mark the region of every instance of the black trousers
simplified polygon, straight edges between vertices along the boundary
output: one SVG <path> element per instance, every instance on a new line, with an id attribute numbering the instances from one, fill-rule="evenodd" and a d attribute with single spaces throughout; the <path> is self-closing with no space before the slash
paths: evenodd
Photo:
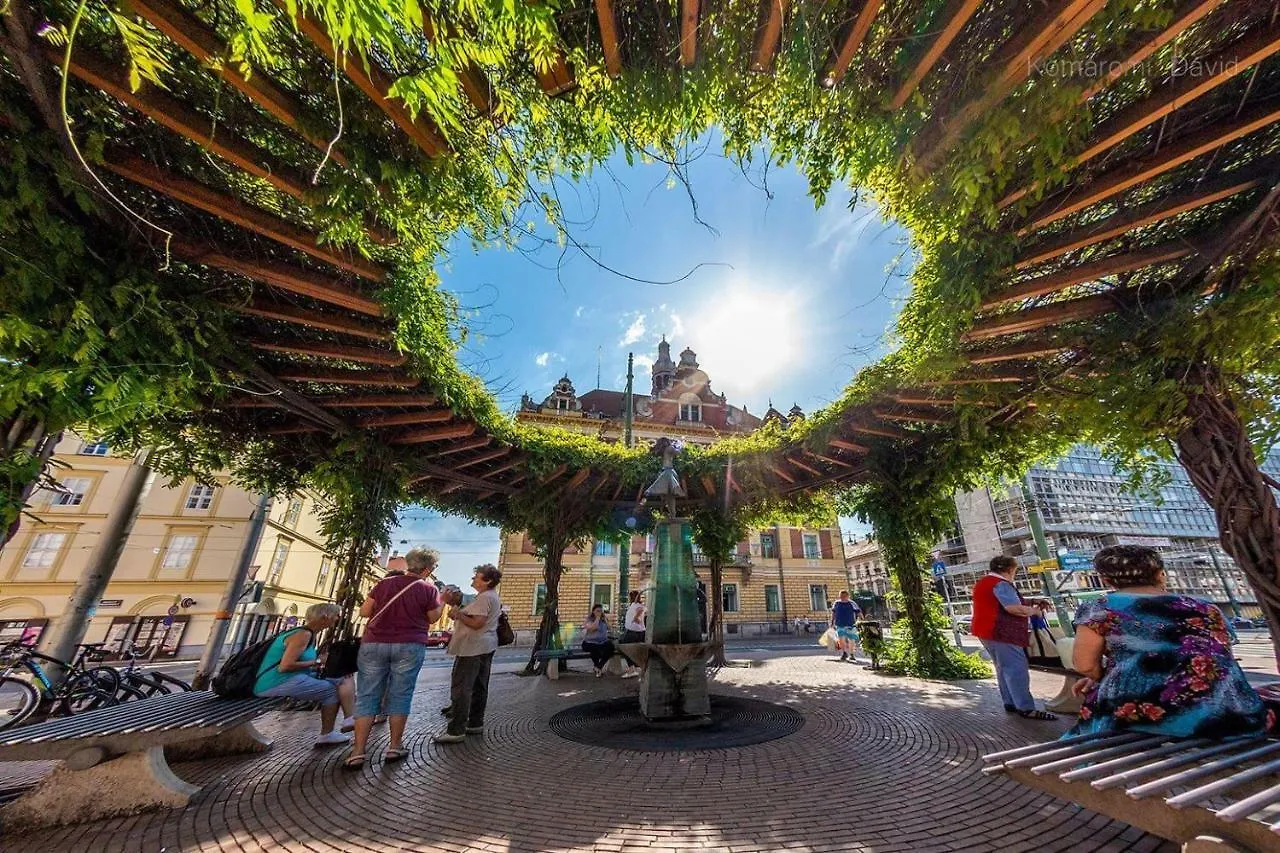
<path id="1" fill-rule="evenodd" d="M 451 711 L 447 730 L 449 734 L 464 735 L 467 728 L 483 726 L 486 707 L 493 652 L 481 655 L 455 657 L 451 677 Z"/>
<path id="2" fill-rule="evenodd" d="M 583 649 L 590 654 L 594 666 L 598 669 L 603 668 L 615 653 L 614 645 L 611 641 L 607 640 L 601 643 L 584 641 L 582 644 Z"/>

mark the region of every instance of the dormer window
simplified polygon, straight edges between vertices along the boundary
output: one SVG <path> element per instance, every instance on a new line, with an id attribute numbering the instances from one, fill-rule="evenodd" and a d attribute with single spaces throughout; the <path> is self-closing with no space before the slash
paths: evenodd
<path id="1" fill-rule="evenodd" d="M 568 400 L 563 398 L 559 398 L 555 400 L 555 408 L 559 411 L 567 411 L 569 407 L 568 404 Z"/>
<path id="2" fill-rule="evenodd" d="M 681 404 L 680 406 L 680 420 L 691 422 L 701 422 L 701 404 Z"/>

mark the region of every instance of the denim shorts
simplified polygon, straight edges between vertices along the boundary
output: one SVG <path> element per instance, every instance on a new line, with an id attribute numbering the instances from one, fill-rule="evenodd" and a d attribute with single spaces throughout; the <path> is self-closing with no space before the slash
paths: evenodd
<path id="1" fill-rule="evenodd" d="M 425 656 L 425 646 L 420 643 L 364 643 L 359 647 L 356 716 L 374 716 L 382 713 L 399 716 L 408 716 L 418 675 Z"/>
<path id="2" fill-rule="evenodd" d="M 337 685 L 345 679 L 340 678 L 324 679 L 307 674 L 297 674 L 286 681 L 256 695 L 263 697 L 283 697 L 306 701 L 315 701 L 325 705 L 338 704 Z"/>

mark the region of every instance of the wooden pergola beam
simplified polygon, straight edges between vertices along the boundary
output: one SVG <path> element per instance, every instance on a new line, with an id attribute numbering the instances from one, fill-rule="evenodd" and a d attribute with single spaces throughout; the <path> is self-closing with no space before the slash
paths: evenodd
<path id="1" fill-rule="evenodd" d="M 339 280 L 316 272 L 273 261 L 251 261 L 225 254 L 214 249 L 175 238 L 169 244 L 174 254 L 188 261 L 228 271 L 286 291 L 311 298 L 373 317 L 383 317 L 383 307 L 375 300 L 364 296 Z"/>
<path id="2" fill-rule="evenodd" d="M 357 421 L 355 426 L 365 429 L 372 429 L 428 423 L 440 423 L 450 421 L 453 417 L 453 410 L 446 408 L 439 408 L 407 413 L 383 414 L 368 416 Z"/>
<path id="3" fill-rule="evenodd" d="M 764 17 L 757 29 L 750 68 L 753 72 L 764 73 L 772 70 L 774 61 L 780 45 L 784 20 L 788 10 L 790 0 L 765 0 Z"/>
<path id="4" fill-rule="evenodd" d="M 562 50 L 557 49 L 550 68 L 546 70 L 540 70 L 535 67 L 535 74 L 540 86 L 548 97 L 556 97 L 571 91 L 577 87 L 577 82 L 572 71 L 568 66 L 566 57 Z"/>
<path id="5" fill-rule="evenodd" d="M 346 56 L 337 53 L 333 42 L 323 24 L 300 10 L 293 17 L 293 22 L 300 33 L 314 44 L 321 54 L 330 62 L 337 62 L 348 79 L 403 133 L 428 157 L 437 157 L 448 151 L 448 143 L 438 129 L 425 116 L 412 117 L 401 103 L 390 100 L 387 96 L 393 83 L 389 75 L 370 58 L 366 67 Z M 277 0 L 277 5 L 287 15 L 288 11 L 282 0 Z"/>
<path id="6" fill-rule="evenodd" d="M 891 109 L 896 111 L 902 108 L 925 77 L 955 40 L 965 25 L 981 5 L 983 0 L 952 0 L 944 11 L 942 18 L 945 22 L 936 34 L 897 89 L 891 101 Z"/>
<path id="7" fill-rule="evenodd" d="M 414 444 L 441 441 L 468 436 L 474 434 L 478 427 L 474 422 L 460 422 L 422 430 L 416 430 L 393 437 L 389 440 L 390 444 L 399 445 Z"/>
<path id="8" fill-rule="evenodd" d="M 1104 314 L 1117 309 L 1119 306 L 1115 292 L 1107 292 L 1064 301 L 1041 307 L 997 316 L 980 321 L 961 336 L 961 340 L 969 342 L 989 339 L 1011 334 L 1032 331 Z"/>
<path id="9" fill-rule="evenodd" d="M 1030 279 L 986 297 L 981 305 L 981 310 L 985 311 L 1010 302 L 1052 294 L 1074 286 L 1114 275 L 1182 259 L 1195 252 L 1198 247 L 1185 240 L 1174 240 L 1151 248 L 1118 254 Z"/>
<path id="10" fill-rule="evenodd" d="M 849 24 L 842 40 L 840 48 L 827 67 L 819 83 L 825 88 L 833 88 L 843 80 L 854 57 L 864 41 L 876 17 L 883 5 L 884 0 L 863 0 L 859 13 L 853 21 Z"/>
<path id="11" fill-rule="evenodd" d="M 328 397 L 316 400 L 317 404 L 325 408 L 374 408 L 391 406 L 408 407 L 429 407 L 436 404 L 437 399 L 434 395 L 426 394 L 411 395 L 401 394 L 374 394 Z"/>
<path id="12" fill-rule="evenodd" d="M 368 325 L 361 321 L 344 315 L 319 312 L 303 309 L 292 305 L 258 298 L 246 303 L 223 303 L 232 311 L 244 315 L 276 320 L 315 329 L 337 332 L 376 341 L 384 342 L 392 340 L 392 334 L 387 330 Z"/>
<path id="13" fill-rule="evenodd" d="M 803 452 L 810 456 L 826 463 L 846 468 L 856 467 L 850 463 L 834 457 L 817 453 L 804 448 Z"/>
<path id="14" fill-rule="evenodd" d="M 294 425 L 270 427 L 263 430 L 265 434 L 273 436 L 279 436 L 308 433 L 319 432 L 323 431 L 321 427 L 311 424 L 294 424 Z"/>
<path id="15" fill-rule="evenodd" d="M 1072 163 L 1083 163 L 1100 155 L 1148 126 L 1230 80 L 1280 50 L 1280 23 L 1274 23 L 1254 31 L 1241 40 L 1227 46 L 1201 63 L 1210 73 L 1184 75 L 1173 85 L 1159 87 L 1148 97 L 1131 105 L 1096 129 L 1086 148 L 1072 158 Z"/>
<path id="16" fill-rule="evenodd" d="M 988 364 L 1020 360 L 1027 360 L 1055 356 L 1075 348 L 1057 341 L 1022 343 L 997 349 L 975 350 L 962 353 L 971 364 Z"/>
<path id="17" fill-rule="evenodd" d="M 796 479 L 780 465 L 776 464 L 767 464 L 768 469 L 781 479 L 790 484 L 796 484 Z"/>
<path id="18" fill-rule="evenodd" d="M 700 9 L 700 0 L 680 0 L 680 65 L 684 68 L 692 67 L 696 63 L 698 46 L 698 32 Z"/>
<path id="19" fill-rule="evenodd" d="M 592 468 L 584 468 L 577 471 L 564 485 L 562 491 L 566 492 L 570 492 L 581 486 L 592 473 Z"/>
<path id="20" fill-rule="evenodd" d="M 482 70 L 472 62 L 466 67 L 457 72 L 461 88 L 474 107 L 483 115 L 491 115 L 494 106 L 492 85 Z M 423 8 L 423 31 L 429 42 L 435 45 L 440 31 L 428 10 Z M 451 35 L 456 34 L 456 29 L 450 25 L 446 25 L 446 31 Z"/>
<path id="21" fill-rule="evenodd" d="M 324 262 L 374 281 L 385 280 L 385 272 L 378 266 L 362 259 L 349 258 L 320 243 L 317 237 L 284 220 L 253 207 L 232 196 L 219 192 L 176 173 L 164 170 L 134 155 L 116 150 L 105 156 L 103 165 L 117 175 L 152 190 L 294 249 L 301 251 Z"/>
<path id="22" fill-rule="evenodd" d="M 492 436 L 486 435 L 481 436 L 452 444 L 437 450 L 435 455 L 442 456 L 472 450 L 484 447 L 492 443 Z"/>
<path id="23" fill-rule="evenodd" d="M 129 9 L 139 15 L 202 63 L 212 68 L 214 72 L 321 152 L 327 152 L 333 160 L 343 166 L 349 164 L 339 145 L 330 146 L 330 140 L 306 131 L 305 109 L 301 102 L 277 85 L 259 68 L 246 78 L 238 69 L 241 64 L 224 60 L 230 55 L 229 47 L 197 18 L 166 0 L 130 0 Z"/>
<path id="24" fill-rule="evenodd" d="M 611 0 L 593 0 L 601 38 L 602 48 L 604 53 L 606 70 L 609 76 L 615 78 L 621 75 L 623 71 L 623 63 L 620 46 L 619 32 L 616 18 Z"/>
<path id="25" fill-rule="evenodd" d="M 863 434 L 893 439 L 902 440 L 911 437 L 903 431 L 892 427 L 888 425 L 874 425 L 862 423 L 855 423 L 851 425 L 852 431 Z"/>
<path id="26" fill-rule="evenodd" d="M 1223 4 L 1227 0 L 1190 0 L 1176 10 L 1170 23 L 1162 30 L 1143 40 L 1122 60 L 1102 64 L 1107 70 L 1090 84 L 1080 95 L 1079 103 L 1084 103 L 1109 86 L 1130 70 L 1143 62 L 1149 57 Z"/>
<path id="27" fill-rule="evenodd" d="M 386 367 L 399 367 L 407 361 L 407 357 L 402 353 L 369 347 L 361 347 L 318 341 L 282 341 L 249 339 L 245 341 L 255 348 L 266 351 L 287 354 L 371 364 Z"/>
<path id="28" fill-rule="evenodd" d="M 923 381 L 919 383 L 926 387 L 942 387 L 999 384 L 1021 384 L 1031 381 L 1032 377 L 1026 375 L 1012 374 L 993 374 L 981 376 L 955 376 L 943 379 Z"/>
<path id="29" fill-rule="evenodd" d="M 154 86 L 144 85 L 135 92 L 130 85 L 126 68 L 112 65 L 85 48 L 79 48 L 72 53 L 69 70 L 78 79 L 112 96 L 171 131 L 187 139 L 295 199 L 302 200 L 307 190 L 305 178 L 291 168 L 275 161 L 267 152 L 236 136 L 226 126 L 218 127 L 209 119 Z M 45 51 L 51 60 L 60 67 L 63 60 L 63 51 L 50 47 Z"/>
<path id="30" fill-rule="evenodd" d="M 1211 125 L 1165 147 L 1157 157 L 1139 161 L 1104 174 L 1099 179 L 1071 189 L 1063 199 L 1050 199 L 1029 215 L 1027 223 L 1017 231 L 1017 236 L 1023 236 L 1152 179 L 1206 153 L 1211 152 L 1280 120 L 1280 105 L 1265 103 L 1254 108 L 1235 120 Z"/>
<path id="31" fill-rule="evenodd" d="M 546 475 L 540 479 L 541 484 L 546 485 L 552 482 L 562 476 L 568 471 L 569 467 L 567 464 L 561 464 Z"/>
<path id="32" fill-rule="evenodd" d="M 703 474 L 699 479 L 705 493 L 711 497 L 715 497 L 717 492 L 716 491 L 714 480 L 709 474 Z"/>
<path id="33" fill-rule="evenodd" d="M 339 385 L 401 387 L 409 388 L 416 387 L 422 383 L 419 378 L 396 372 L 385 372 L 335 369 L 325 370 L 299 365 L 287 365 L 273 369 L 274 376 L 284 381 Z"/>
<path id="34" fill-rule="evenodd" d="M 1055 0 L 1038 16 L 1021 27 L 1017 35 L 1000 50 L 990 63 L 996 70 L 979 92 L 948 116 L 938 118 L 931 133 L 925 134 L 915 149 L 917 165 L 924 170 L 932 169 L 972 125 L 1006 98 L 1015 88 L 1028 79 L 1042 61 L 1073 37 L 1105 4 L 1106 0 Z"/>
<path id="35" fill-rule="evenodd" d="M 938 397 L 916 393 L 900 392 L 889 395 L 895 403 L 902 405 L 927 406 L 949 408 L 954 407 L 959 401 L 954 397 Z"/>
<path id="36" fill-rule="evenodd" d="M 1154 201 L 1131 210 L 1123 210 L 1101 220 L 1029 248 L 1014 266 L 1014 270 L 1021 270 L 1083 248 L 1114 238 L 1126 233 L 1179 215 L 1253 189 L 1261 185 L 1264 169 L 1246 169 L 1237 171 L 1204 183 L 1190 191 Z M 1266 173 L 1273 174 L 1280 164 L 1272 164 Z"/>
<path id="37" fill-rule="evenodd" d="M 516 467 L 524 461 L 522 457 L 517 456 L 496 467 L 485 472 L 485 477 L 492 477 L 506 472 Z"/>
<path id="38" fill-rule="evenodd" d="M 862 454 L 870 452 L 870 448 L 864 445 L 839 438 L 832 438 L 828 440 L 828 445 L 839 449 Z"/>
<path id="39" fill-rule="evenodd" d="M 882 408 L 875 408 L 874 413 L 877 417 L 887 420 L 911 423 L 922 423 L 936 425 L 947 425 L 953 423 L 953 419 L 936 414 L 917 412 L 900 412 Z"/>
<path id="40" fill-rule="evenodd" d="M 435 479 L 447 482 L 454 482 L 483 491 L 511 494 L 515 491 L 511 486 L 470 475 L 458 473 L 451 469 L 420 461 L 417 466 L 422 472 L 417 481 L 428 479 Z"/>
<path id="41" fill-rule="evenodd" d="M 784 457 L 788 463 L 814 476 L 823 476 L 823 472 L 798 460 L 788 453 Z"/>
<path id="42" fill-rule="evenodd" d="M 472 466 L 482 464 L 502 457 L 511 453 L 512 448 L 504 446 L 480 454 L 470 459 L 464 460 L 453 466 L 455 470 L 458 470 Z"/>

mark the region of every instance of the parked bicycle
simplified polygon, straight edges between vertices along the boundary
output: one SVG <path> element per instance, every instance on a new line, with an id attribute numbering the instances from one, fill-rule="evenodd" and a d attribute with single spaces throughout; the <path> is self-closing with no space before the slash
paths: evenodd
<path id="1" fill-rule="evenodd" d="M 19 726 L 35 716 L 71 715 L 117 704 L 124 699 L 143 698 L 144 694 L 135 688 L 121 682 L 120 674 L 113 668 L 102 666 L 86 667 L 100 653 L 96 648 L 97 644 L 82 644 L 74 660 L 70 663 L 42 654 L 18 641 L 0 647 L 0 730 Z M 66 677 L 56 685 L 46 670 L 45 664 L 51 664 L 66 670 Z"/>
<path id="2" fill-rule="evenodd" d="M 127 662 L 126 666 L 116 668 L 122 683 L 140 691 L 145 697 L 149 697 L 177 692 L 187 692 L 192 690 L 192 686 L 184 681 L 159 671 L 147 671 L 138 666 L 138 660 L 151 659 L 151 650 L 134 646 L 120 656 Z M 94 644 L 100 646 L 104 644 Z"/>

